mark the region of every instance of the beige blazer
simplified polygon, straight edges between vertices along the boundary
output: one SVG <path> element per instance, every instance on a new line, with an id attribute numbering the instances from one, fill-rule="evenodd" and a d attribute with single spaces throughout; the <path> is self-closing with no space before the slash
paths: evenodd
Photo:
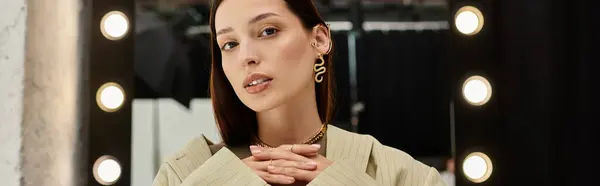
<path id="1" fill-rule="evenodd" d="M 307 185 L 314 186 L 318 185 L 335 186 L 445 186 L 437 170 L 413 159 L 413 158 L 404 152 L 381 144 L 373 136 L 352 133 L 330 125 L 327 132 L 326 158 L 335 162 Z M 181 150 L 162 164 L 157 175 L 154 180 L 153 186 L 193 186 L 216 185 L 269 185 L 244 164 L 233 152 L 225 147 L 212 155 L 209 146 L 213 143 L 202 136 L 190 142 Z"/>

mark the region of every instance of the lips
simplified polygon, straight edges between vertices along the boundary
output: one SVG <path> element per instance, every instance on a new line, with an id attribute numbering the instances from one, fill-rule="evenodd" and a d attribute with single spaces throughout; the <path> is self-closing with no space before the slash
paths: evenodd
<path id="1" fill-rule="evenodd" d="M 270 84 L 273 79 L 273 78 L 270 77 L 263 74 L 255 73 L 246 77 L 244 81 L 243 80 L 244 87 L 247 92 L 252 94 L 261 92 L 265 90 Z"/>

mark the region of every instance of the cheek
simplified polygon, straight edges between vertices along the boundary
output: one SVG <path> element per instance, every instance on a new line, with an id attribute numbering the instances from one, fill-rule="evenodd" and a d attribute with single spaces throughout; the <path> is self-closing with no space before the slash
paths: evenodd
<path id="1" fill-rule="evenodd" d="M 313 64 L 311 60 L 312 58 L 311 51 L 309 47 L 304 46 L 305 41 L 302 40 L 302 38 L 294 38 L 288 38 L 285 42 L 281 42 L 277 47 L 272 47 L 277 49 L 277 54 L 281 54 L 277 58 L 279 62 L 278 65 L 278 69 L 284 69 L 287 71 L 287 75 L 293 75 L 292 79 L 293 78 L 306 78 L 305 76 L 312 74 L 312 66 Z"/>
<path id="2" fill-rule="evenodd" d="M 228 63 L 223 62 L 225 63 L 222 63 L 222 68 L 226 77 L 230 83 L 234 87 L 236 86 L 237 82 L 233 81 L 231 81 L 236 79 L 235 73 L 235 69 L 233 69 L 233 66 L 228 64 Z"/>
<path id="3" fill-rule="evenodd" d="M 291 67 L 289 69 L 294 75 L 295 81 L 304 82 L 306 81 L 304 80 L 310 80 L 313 74 L 313 64 L 312 57 L 306 53 L 305 54 L 293 56 L 295 60 L 291 60 L 289 61 L 293 64 L 287 64 Z"/>

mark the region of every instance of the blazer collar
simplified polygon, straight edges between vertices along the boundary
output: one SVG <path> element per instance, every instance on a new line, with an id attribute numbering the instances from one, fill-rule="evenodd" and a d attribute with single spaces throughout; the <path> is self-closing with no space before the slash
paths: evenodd
<path id="1" fill-rule="evenodd" d="M 354 133 L 349 132 L 329 124 L 327 132 L 327 144 L 326 155 L 328 159 L 335 162 L 340 161 L 347 162 L 362 171 L 366 171 L 366 170 L 371 153 L 373 143 L 373 139 L 366 135 L 362 135 Z"/>

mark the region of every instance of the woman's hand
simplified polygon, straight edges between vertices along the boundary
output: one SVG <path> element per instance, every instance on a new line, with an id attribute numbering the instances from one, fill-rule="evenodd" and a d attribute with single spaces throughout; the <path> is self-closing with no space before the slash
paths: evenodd
<path id="1" fill-rule="evenodd" d="M 277 148 L 264 148 L 256 146 L 250 146 L 253 156 L 243 159 L 242 161 L 264 180 L 269 183 L 274 184 L 291 184 L 296 181 L 294 177 L 281 174 L 273 174 L 268 172 L 268 166 L 286 167 L 295 168 L 293 169 L 308 171 L 316 170 L 316 162 L 304 156 L 314 156 L 317 154 L 319 147 L 315 146 L 304 145 L 300 146 L 296 145 L 292 146 L 286 146 L 284 145 Z M 292 150 L 299 153 L 297 154 L 291 151 Z"/>
<path id="2" fill-rule="evenodd" d="M 316 145 L 284 145 L 274 149 L 264 149 L 259 152 L 253 151 L 253 157 L 260 160 L 267 160 L 271 158 L 273 159 L 273 163 L 267 166 L 267 172 L 273 175 L 279 175 L 287 177 L 292 177 L 296 181 L 310 182 L 320 174 L 325 169 L 330 166 L 333 162 L 327 159 L 323 156 L 316 153 L 321 146 Z M 305 162 L 308 160 L 302 159 L 294 159 L 301 155 L 305 158 L 310 159 L 309 162 L 315 167 L 312 169 L 305 169 L 295 165 L 299 163 Z M 294 153 L 297 156 L 290 155 L 286 152 Z M 316 151 L 309 151 L 316 148 Z M 282 154 L 289 155 L 284 157 Z"/>

